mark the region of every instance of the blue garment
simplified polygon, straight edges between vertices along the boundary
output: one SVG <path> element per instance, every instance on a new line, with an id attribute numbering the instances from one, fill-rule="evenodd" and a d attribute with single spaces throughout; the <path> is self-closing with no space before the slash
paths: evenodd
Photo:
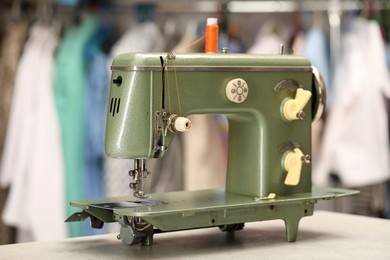
<path id="1" fill-rule="evenodd" d="M 60 4 L 64 5 L 68 5 L 73 6 L 71 5 L 75 6 L 79 4 L 80 0 L 59 0 Z"/>
<path id="2" fill-rule="evenodd" d="M 218 43 L 219 48 L 219 52 L 222 52 L 222 48 L 228 48 L 228 52 L 231 53 L 245 53 L 246 51 L 244 47 L 241 42 L 237 39 L 233 39 L 229 38 L 226 34 L 221 33 L 219 36 L 219 45 Z"/>
<path id="3" fill-rule="evenodd" d="M 390 71 L 390 41 L 387 45 L 386 50 L 386 56 L 387 64 L 389 68 Z"/>
<path id="4" fill-rule="evenodd" d="M 109 76 L 107 69 L 108 65 L 108 58 L 106 54 L 101 51 L 102 46 L 109 34 L 111 28 L 107 25 L 100 25 L 99 29 L 92 35 L 84 47 L 84 55 L 88 63 L 86 89 L 85 101 L 86 119 L 86 129 L 84 157 L 84 196 L 87 198 L 98 198 L 104 196 L 104 175 L 103 171 L 104 147 L 104 135 L 105 125 L 106 105 L 108 96 Z M 87 221 L 84 224 L 84 235 L 95 235 L 104 233 L 103 229 L 92 229 Z"/>
<path id="5" fill-rule="evenodd" d="M 86 198 L 98 198 L 104 196 L 104 174 L 103 170 L 104 154 L 104 136 L 105 126 L 106 106 L 108 94 L 109 78 L 107 69 L 108 59 L 107 55 L 102 52 L 97 50 L 93 55 L 90 61 L 89 69 L 87 79 L 86 108 L 87 115 L 86 122 L 86 138 L 84 176 L 85 188 L 84 190 Z M 95 229 L 91 229 L 88 225 L 83 232 L 87 235 L 101 234 L 103 230 Z"/>
<path id="6" fill-rule="evenodd" d="M 330 67 L 330 61 L 328 43 L 326 37 L 323 32 L 319 29 L 313 27 L 306 35 L 306 39 L 303 51 L 303 55 L 317 68 L 323 77 L 327 88 L 327 103 L 328 105 L 331 96 L 330 91 L 331 93 L 330 86 L 331 82 Z"/>

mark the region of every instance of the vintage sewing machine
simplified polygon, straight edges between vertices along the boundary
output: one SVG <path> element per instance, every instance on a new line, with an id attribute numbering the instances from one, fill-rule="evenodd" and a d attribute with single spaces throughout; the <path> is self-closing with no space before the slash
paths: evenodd
<path id="1" fill-rule="evenodd" d="M 299 219 L 313 214 L 314 205 L 318 199 L 332 199 L 356 194 L 356 191 L 330 188 L 313 188 L 311 180 L 311 124 L 321 116 L 325 102 L 325 89 L 323 81 L 317 70 L 304 58 L 291 55 L 279 55 L 267 56 L 243 54 L 218 54 L 128 53 L 118 56 L 113 62 L 109 101 L 108 105 L 105 147 L 107 155 L 117 158 L 135 158 L 134 170 L 129 173 L 134 179 L 130 186 L 134 191 L 133 196 L 103 198 L 70 202 L 73 206 L 81 208 L 82 212 L 72 215 L 67 221 L 80 221 L 90 216 L 92 227 L 101 228 L 104 222 L 120 222 L 121 230 L 118 236 L 124 244 L 152 244 L 154 233 L 208 227 L 218 227 L 223 231 L 241 230 L 246 222 L 280 219 L 285 221 L 288 241 L 296 241 Z M 162 157 L 169 149 L 169 145 L 177 132 L 190 131 L 191 122 L 185 117 L 192 114 L 225 114 L 229 123 L 228 157 L 225 189 L 170 192 L 158 194 L 146 194 L 143 188 L 143 181 L 150 174 L 145 167 L 145 159 Z"/>

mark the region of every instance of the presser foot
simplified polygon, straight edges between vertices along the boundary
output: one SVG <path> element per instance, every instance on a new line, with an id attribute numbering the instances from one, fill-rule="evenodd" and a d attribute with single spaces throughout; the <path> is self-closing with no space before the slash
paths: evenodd
<path id="1" fill-rule="evenodd" d="M 134 178 L 133 179 L 133 183 L 132 181 L 129 185 L 129 188 L 133 190 L 134 191 L 133 196 L 137 198 L 146 198 L 147 196 L 145 192 L 144 191 L 144 185 L 143 183 L 145 178 L 147 178 L 150 174 L 150 172 L 146 169 L 145 164 L 145 160 L 143 159 L 135 159 L 134 162 L 134 169 L 129 171 L 129 176 Z"/>

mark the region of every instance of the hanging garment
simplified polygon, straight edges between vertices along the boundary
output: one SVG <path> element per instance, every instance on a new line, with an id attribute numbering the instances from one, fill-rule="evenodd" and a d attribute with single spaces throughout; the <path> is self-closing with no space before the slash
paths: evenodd
<path id="1" fill-rule="evenodd" d="M 107 55 L 97 49 L 95 52 L 88 56 L 90 62 L 88 70 L 87 83 L 86 108 L 86 129 L 85 150 L 84 173 L 84 181 L 85 185 L 84 190 L 84 196 L 87 198 L 99 198 L 104 196 L 104 174 L 103 170 L 104 154 L 104 135 L 106 108 L 109 82 L 106 64 L 107 66 Z M 88 222 L 84 222 L 85 226 L 84 233 L 87 235 L 101 234 L 104 230 L 100 229 L 91 229 Z M 87 48 L 91 49 L 91 46 L 86 45 Z"/>
<path id="2" fill-rule="evenodd" d="M 218 42 L 219 48 L 219 52 L 222 52 L 223 47 L 224 48 L 228 48 L 228 53 L 244 53 L 247 51 L 246 50 L 242 43 L 240 36 L 240 30 L 239 26 L 237 22 L 233 20 L 234 21 L 229 21 L 229 25 L 228 25 L 225 33 L 222 29 L 222 31 L 220 31 L 218 39 L 219 43 Z"/>
<path id="3" fill-rule="evenodd" d="M 160 30 L 157 25 L 153 22 L 146 22 L 141 24 L 138 24 L 130 29 L 114 44 L 110 53 L 110 63 L 117 55 L 129 52 L 153 52 L 160 51 L 164 50 L 165 44 L 164 36 L 162 35 Z"/>
<path id="4" fill-rule="evenodd" d="M 163 50 L 165 45 L 164 38 L 156 24 L 152 22 L 144 22 L 146 23 L 138 24 L 127 31 L 114 45 L 110 53 L 109 63 L 106 68 L 110 68 L 113 59 L 120 54 L 128 52 L 158 52 Z M 128 174 L 129 170 L 133 168 L 133 160 L 117 159 L 106 157 L 104 162 L 105 182 L 105 190 L 106 196 L 122 196 L 131 194 L 128 184 L 132 181 Z M 148 192 L 152 192 L 153 190 L 151 186 L 151 179 L 159 176 L 159 172 L 152 172 L 151 176 L 147 178 L 147 182 L 145 188 Z M 149 170 L 153 168 L 153 171 L 158 170 L 153 164 L 154 164 L 156 160 L 148 160 L 146 166 Z"/>
<path id="5" fill-rule="evenodd" d="M 275 55 L 279 53 L 280 45 L 283 41 L 278 35 L 274 34 L 270 34 L 259 40 L 256 41 L 256 42 L 253 46 L 249 48 L 247 52 L 251 54 L 275 54 Z"/>
<path id="6" fill-rule="evenodd" d="M 5 26 L 5 33 L 4 31 L 1 38 L 0 65 L 0 112 L 0 165 L 2 160 L 2 156 L 8 122 L 9 115 L 14 87 L 16 72 L 18 64 L 28 33 L 29 24 L 27 20 L 19 20 L 17 21 L 13 21 Z M 8 244 L 14 242 L 14 230 L 10 227 L 5 225 L 0 218 L 0 244 Z M 7 199 L 8 189 L 4 189 L 0 188 L 0 212 L 2 212 Z"/>
<path id="7" fill-rule="evenodd" d="M 330 57 L 328 47 L 328 41 L 323 31 L 318 28 L 311 28 L 307 33 L 305 39 L 305 43 L 301 54 L 307 58 L 311 63 L 314 66 L 319 70 L 324 80 L 327 87 L 327 107 L 329 104 L 330 96 L 330 85 L 331 81 L 330 76 Z"/>
<path id="8" fill-rule="evenodd" d="M 184 160 L 182 144 L 183 142 L 181 134 L 177 134 L 169 147 L 169 151 L 165 154 L 163 158 L 155 159 L 151 159 L 147 160 L 146 165 L 147 169 L 151 172 L 151 175 L 147 178 L 147 182 L 144 189 L 148 192 L 158 193 L 172 191 L 183 190 L 183 160 Z"/>
<path id="9" fill-rule="evenodd" d="M 224 149 L 224 144 L 223 134 L 218 123 L 217 117 L 213 115 L 190 115 L 189 118 L 192 123 L 191 129 L 187 132 L 176 135 L 175 140 L 180 138 L 181 144 L 177 151 L 182 151 L 181 160 L 180 157 L 175 159 L 175 164 L 179 158 L 183 163 L 182 170 L 178 173 L 177 177 L 183 178 L 183 186 L 184 190 L 193 190 L 215 188 L 224 188 L 226 175 L 226 161 Z M 198 34 L 198 26 L 199 22 L 193 20 L 188 22 L 185 33 L 180 41 L 173 50 L 174 53 L 192 53 L 203 52 L 204 46 L 201 44 L 192 44 L 200 38 Z"/>
<path id="10" fill-rule="evenodd" d="M 3 159 L 0 170 L 1 185 L 10 185 L 10 193 L 2 216 L 5 223 L 17 227 L 17 238 L 18 242 L 62 239 L 66 237 L 64 198 L 64 188 L 63 184 L 64 174 L 62 157 L 60 133 L 53 95 L 54 53 L 57 43 L 57 39 L 51 28 L 36 24 L 31 28 L 30 36 L 19 64 L 17 76 L 15 82 L 15 90 L 7 133 Z"/>
<path id="11" fill-rule="evenodd" d="M 109 61 L 106 68 L 110 68 L 112 62 L 115 57 L 123 53 L 130 52 L 159 52 L 163 50 L 165 45 L 165 40 L 158 27 L 154 22 L 146 22 L 137 25 L 129 29 L 113 46 L 110 52 Z M 134 169 L 134 164 L 133 160 L 111 158 L 106 156 L 104 160 L 104 169 L 105 191 L 105 196 L 128 196 L 132 194 L 128 184 L 133 180 L 128 174 L 129 170 Z M 151 179 L 159 176 L 158 166 L 156 164 L 156 160 L 147 160 L 146 168 L 153 173 L 146 180 L 145 189 L 148 193 L 153 191 L 152 185 L 158 183 Z M 118 232 L 119 225 L 116 223 L 113 225 L 107 225 L 108 231 L 111 232 Z M 111 71 L 107 72 L 111 75 Z"/>
<path id="12" fill-rule="evenodd" d="M 305 46 L 306 41 L 306 37 L 304 32 L 300 31 L 300 32 L 293 36 L 292 48 L 294 55 L 303 55 L 303 53 Z"/>
<path id="13" fill-rule="evenodd" d="M 191 121 L 191 129 L 183 134 L 184 143 L 184 177 L 185 175 L 184 186 L 185 190 L 192 190 L 218 188 L 225 188 L 226 170 L 226 154 L 224 151 L 224 138 L 216 117 L 211 115 L 191 115 L 189 117 Z"/>
<path id="14" fill-rule="evenodd" d="M 59 46 L 56 57 L 55 97 L 60 121 L 63 148 L 66 176 L 65 180 L 66 190 L 66 204 L 73 200 L 79 200 L 85 198 L 84 191 L 84 160 L 86 117 L 85 110 L 86 76 L 87 62 L 84 57 L 84 47 L 86 43 L 98 28 L 99 24 L 97 17 L 91 16 L 87 16 L 81 23 L 79 27 L 71 26 L 67 28 L 64 37 Z M 70 233 L 71 236 L 79 236 L 83 234 L 82 223 L 69 223 Z M 68 205 L 66 214 L 70 215 L 79 210 Z"/>
<path id="15" fill-rule="evenodd" d="M 351 30 L 343 36 L 343 49 L 344 55 L 340 64 L 335 73 L 334 96 L 330 110 L 319 158 L 314 164 L 313 179 L 314 183 L 321 186 L 329 184 L 329 173 L 337 173 L 343 186 L 352 187 L 366 186 L 383 182 L 390 178 L 390 161 L 387 116 L 383 96 L 390 97 L 390 80 L 386 65 L 384 45 L 378 24 L 374 21 L 367 21 L 362 18 L 355 18 L 351 23 Z"/>
<path id="16" fill-rule="evenodd" d="M 172 51 L 175 53 L 187 53 L 202 52 L 202 48 L 204 48 L 205 47 L 200 44 L 193 44 L 202 36 L 198 35 L 198 31 L 199 21 L 193 19 L 188 21 L 187 22 L 184 33 L 180 40 L 174 47 Z"/>
<path id="17" fill-rule="evenodd" d="M 25 20 L 19 20 L 8 25 L 1 45 L 0 62 L 0 102 L 0 161 L 1 161 L 7 125 L 8 123 L 9 112 L 11 105 L 17 67 L 28 33 L 29 23 Z"/>
<path id="18" fill-rule="evenodd" d="M 86 139 L 85 174 L 85 196 L 88 198 L 96 198 L 104 196 L 103 187 L 103 170 L 102 166 L 104 155 L 104 133 L 106 109 L 108 85 L 109 83 L 106 66 L 107 62 L 107 55 L 101 52 L 97 52 L 91 59 L 87 81 L 87 97 L 86 101 L 87 113 Z"/>
<path id="19" fill-rule="evenodd" d="M 254 43 L 247 51 L 247 53 L 254 54 L 279 54 L 281 44 L 284 44 L 288 34 L 284 28 L 284 26 L 280 26 L 279 21 L 274 19 L 266 21 L 260 29 L 257 35 Z"/>
<path id="20" fill-rule="evenodd" d="M 387 213 L 386 218 L 389 219 L 390 219 L 390 179 L 387 183 Z M 387 64 L 389 72 L 390 74 L 390 41 L 387 45 L 386 52 Z M 390 126 L 390 98 L 386 98 L 386 108 L 388 119 L 388 126 Z M 389 136 L 389 141 L 390 139 L 390 127 L 388 132 Z M 390 148 L 390 144 L 389 142 L 389 146 Z"/>
<path id="21" fill-rule="evenodd" d="M 306 35 L 301 32 L 295 37 L 293 45 L 294 55 L 301 55 L 307 58 L 311 63 L 314 66 L 319 70 L 324 79 L 327 90 L 327 105 L 329 102 L 330 72 L 330 64 L 328 47 L 327 40 L 324 34 L 317 26 L 310 29 Z M 321 119 L 312 125 L 312 157 L 315 158 L 317 154 L 321 141 L 321 137 L 323 130 L 323 123 L 322 119 Z"/>

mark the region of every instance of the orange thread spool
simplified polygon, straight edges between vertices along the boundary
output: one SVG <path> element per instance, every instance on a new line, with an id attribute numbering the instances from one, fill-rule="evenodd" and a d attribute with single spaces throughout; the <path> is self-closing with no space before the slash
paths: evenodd
<path id="1" fill-rule="evenodd" d="M 214 53 L 218 52 L 218 30 L 219 28 L 217 22 L 218 22 L 217 18 L 208 18 L 207 21 L 206 31 L 205 40 L 205 52 L 208 53 Z"/>

